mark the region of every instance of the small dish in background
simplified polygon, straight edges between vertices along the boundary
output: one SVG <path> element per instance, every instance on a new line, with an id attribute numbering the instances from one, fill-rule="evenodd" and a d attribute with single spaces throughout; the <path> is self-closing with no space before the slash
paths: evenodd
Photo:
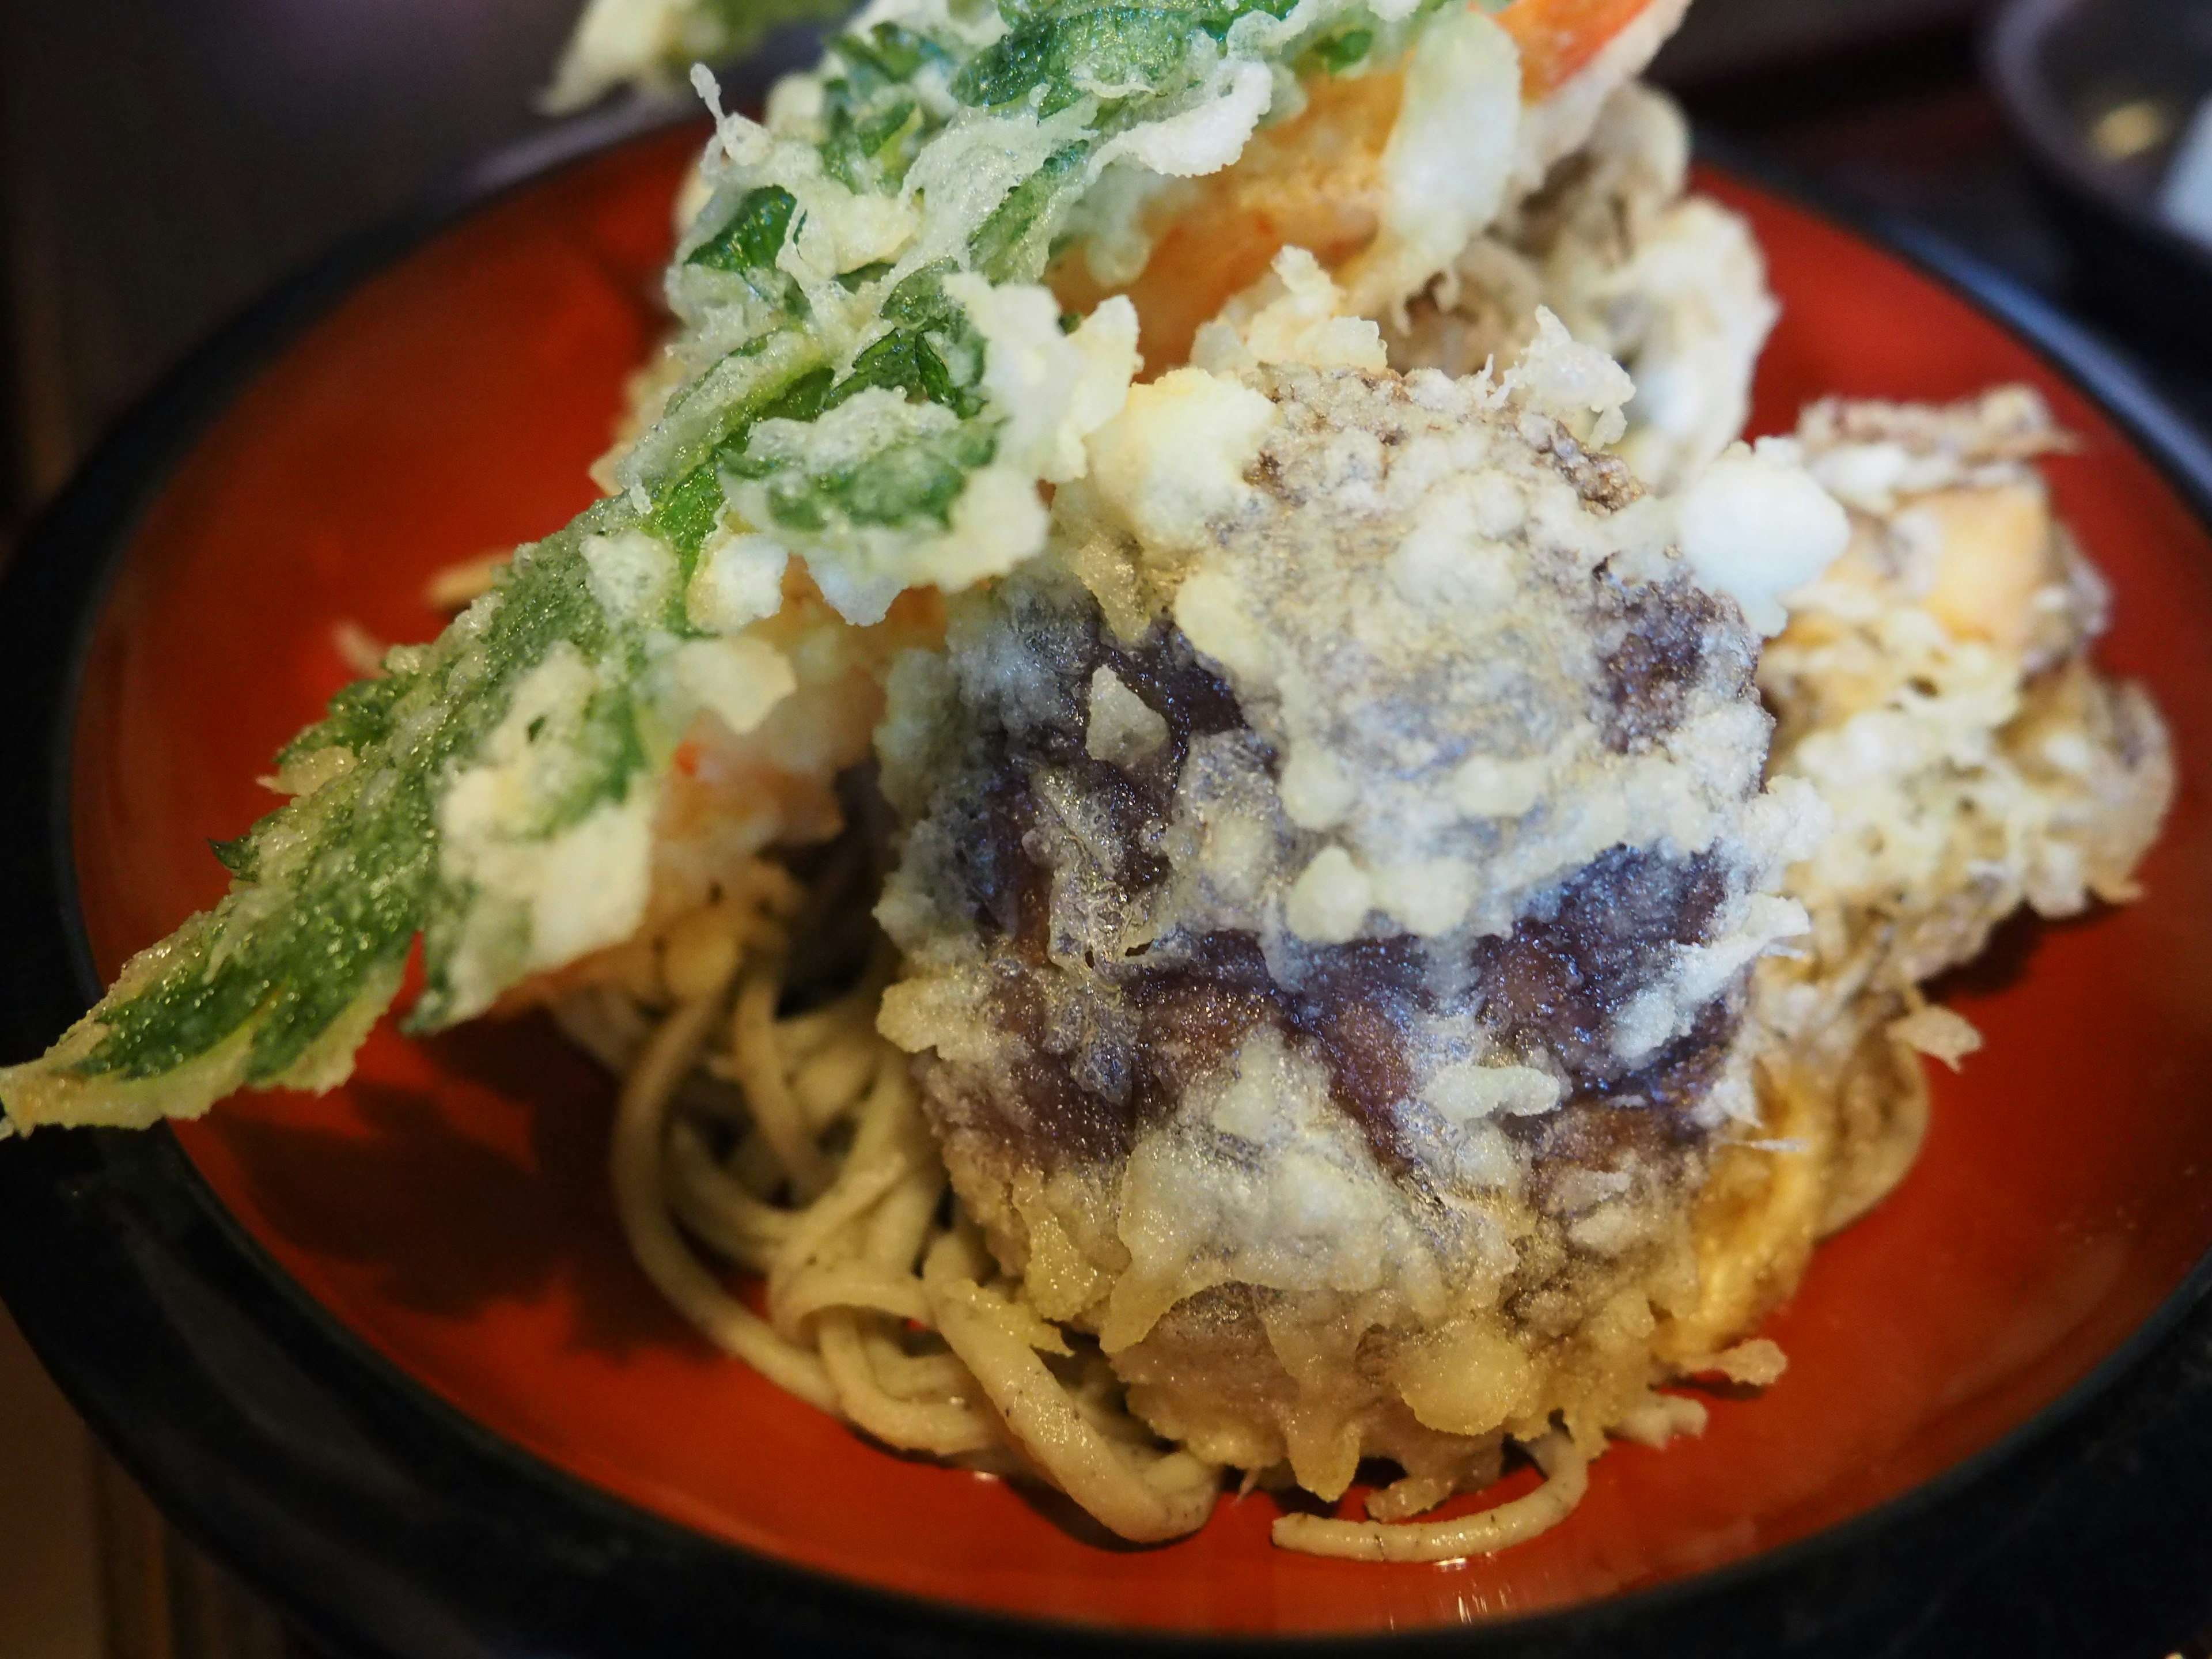
<path id="1" fill-rule="evenodd" d="M 2161 351 L 2176 347 L 2212 364 L 2212 4 L 2203 0 L 2012 0 L 1996 15 L 1989 36 L 1988 65 L 1993 87 L 2050 196 L 2057 221 L 2075 255 L 2083 297 L 2119 327 Z"/>

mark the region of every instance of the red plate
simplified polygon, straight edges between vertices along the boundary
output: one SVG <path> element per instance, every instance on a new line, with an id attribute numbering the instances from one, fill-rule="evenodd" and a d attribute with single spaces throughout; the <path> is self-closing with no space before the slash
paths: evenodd
<path id="1" fill-rule="evenodd" d="M 2119 596 L 2105 662 L 2150 682 L 2173 728 L 2185 783 L 2138 907 L 2036 934 L 1958 1000 L 1989 1038 L 1962 1077 L 1936 1076 L 1933 1129 L 1911 1181 L 1875 1215 L 1821 1249 L 1799 1295 L 1767 1325 L 1792 1365 L 1763 1398 L 1717 1401 L 1705 1437 L 1660 1452 L 1620 1445 L 1595 1468 L 1589 1498 L 1566 1525 L 1501 1557 L 1431 1570 L 1314 1560 L 1269 1547 L 1270 1498 L 1227 1501 L 1200 1534 L 1169 1547 L 1133 1551 L 1073 1533 L 1023 1489 L 885 1454 L 712 1351 L 661 1306 L 623 1249 L 605 1188 L 608 1082 L 538 1024 L 474 1028 L 418 1044 L 380 1030 L 350 1085 L 327 1097 L 245 1096 L 180 1134 L 194 1162 L 246 1228 L 317 1302 L 403 1370 L 507 1440 L 624 1500 L 751 1551 L 903 1592 L 1010 1613 L 1194 1631 L 1320 1632 L 1424 1626 L 1571 1603 L 1737 1559 L 1861 1512 L 1986 1447 L 2056 1398 L 2139 1325 L 2212 1243 L 2212 1121 L 2200 1085 L 2212 1059 L 2212 822 L 2197 782 L 2212 748 L 2212 545 L 2179 498 L 2097 410 L 2002 327 L 1900 260 L 1758 190 L 1711 178 L 1706 186 L 1753 220 L 1785 310 L 1759 376 L 1757 427 L 1779 430 L 1818 394 L 1948 399 L 2015 379 L 2040 387 L 2083 447 L 2049 466 L 2060 506 Z M 93 647 L 76 749 L 76 846 L 86 920 L 103 970 L 218 896 L 224 880 L 204 842 L 235 833 L 271 804 L 253 780 L 347 676 L 333 638 L 341 623 L 396 641 L 434 632 L 422 585 L 441 567 L 549 530 L 584 505 L 624 378 L 652 345 L 671 195 L 695 136 L 652 137 L 554 175 L 471 217 L 359 289 L 259 377 L 173 474 L 138 534 Z"/>

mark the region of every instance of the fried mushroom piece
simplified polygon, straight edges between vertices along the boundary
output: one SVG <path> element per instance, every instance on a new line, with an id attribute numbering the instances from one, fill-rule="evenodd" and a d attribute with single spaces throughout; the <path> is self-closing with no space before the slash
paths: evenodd
<path id="1" fill-rule="evenodd" d="M 1688 189 L 1689 129 L 1680 112 L 1662 92 L 1632 82 L 1609 96 L 1586 143 L 1558 162 L 1542 185 L 1468 243 L 1451 267 L 1385 327 L 1392 365 L 1469 374 L 1491 357 L 1510 362 L 1534 338 L 1539 306 L 1555 312 L 1575 337 L 1618 357 L 1638 386 L 1617 452 L 1647 484 L 1668 491 L 1691 482 L 1741 433 L 1749 413 L 1753 373 L 1779 310 L 1766 284 L 1764 259 L 1746 222 L 1713 199 Z"/>
<path id="2" fill-rule="evenodd" d="M 1363 1455 L 1394 1459 L 1407 1473 L 1381 1512 L 1406 1514 L 1493 1476 L 1504 1437 L 1540 1435 L 1557 1413 L 1588 1447 L 1647 1400 L 1666 1323 L 1698 1298 L 1690 1215 L 1715 1139 L 1756 1114 L 1742 1016 L 1749 964 L 1804 920 L 1772 887 L 1805 840 L 1809 792 L 1761 793 L 1769 723 L 1753 684 L 1757 637 L 1674 549 L 1674 513 L 1597 446 L 1626 377 L 1554 330 L 1504 380 L 1253 362 L 1236 374 L 1182 369 L 1138 392 L 1095 448 L 1091 478 L 1060 493 L 1055 550 L 1013 579 L 954 605 L 946 653 L 902 660 L 879 740 L 886 791 L 908 826 L 880 915 L 908 967 L 884 1002 L 884 1031 L 915 1054 L 957 1193 L 1038 1313 L 1097 1336 L 1142 1418 L 1204 1457 L 1341 1494 Z"/>

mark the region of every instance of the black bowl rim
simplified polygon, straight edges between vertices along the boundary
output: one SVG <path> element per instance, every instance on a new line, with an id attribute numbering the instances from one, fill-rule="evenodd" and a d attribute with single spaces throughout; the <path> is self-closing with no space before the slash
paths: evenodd
<path id="1" fill-rule="evenodd" d="M 2146 244 L 2206 281 L 2212 281 L 2212 252 L 2177 231 L 2145 202 L 2112 187 L 2111 180 L 2074 139 L 2075 127 L 2054 100 L 2038 65 L 2037 52 L 2049 30 L 2080 10 L 2085 0 L 2010 0 L 1993 15 L 1985 30 L 1983 53 L 1988 76 L 2011 126 L 2050 185 L 2081 204 L 2085 210 L 2116 221 Z"/>
<path id="2" fill-rule="evenodd" d="M 167 1132 L 51 1132 L 0 1148 L 0 1291 L 39 1354 L 99 1435 L 186 1533 L 261 1591 L 310 1641 L 333 1656 L 706 1654 L 751 1637 L 915 1655 L 1189 1653 L 1760 1656 L 1882 1653 L 2139 1654 L 2179 1648 L 2212 1620 L 2212 1508 L 2201 1496 L 2212 1441 L 2212 1255 L 2087 1377 L 1996 1443 L 1876 1508 L 1780 1548 L 1641 1591 L 1518 1619 L 1381 1635 L 1220 1637 L 1027 1620 L 896 1595 L 753 1554 L 633 1507 L 502 1440 L 403 1373 L 313 1300 L 244 1232 Z M 97 980 L 76 907 L 70 836 L 70 764 L 82 660 L 111 577 L 171 470 L 258 370 L 367 277 L 477 206 L 677 117 L 670 106 L 620 106 L 506 151 L 428 206 L 282 286 L 192 356 L 124 421 L 27 534 L 0 586 L 0 674 L 17 717 L 0 725 L 0 775 L 29 781 L 0 824 L 0 1042 L 28 1054 L 82 1011 Z M 2118 356 L 2027 291 L 1917 228 L 1867 222 L 1744 156 L 1723 157 L 1727 169 L 1894 252 L 2008 326 L 2125 429 L 2203 520 L 2212 521 L 2212 448 Z M 753 64 L 731 88 L 756 89 L 798 49 Z"/>

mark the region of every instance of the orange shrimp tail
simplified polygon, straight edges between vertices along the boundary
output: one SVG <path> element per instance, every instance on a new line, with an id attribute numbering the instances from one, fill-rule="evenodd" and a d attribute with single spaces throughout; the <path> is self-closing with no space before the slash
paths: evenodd
<path id="1" fill-rule="evenodd" d="M 1305 247 L 1330 267 L 1366 246 L 1377 230 L 1382 196 L 1380 161 L 1400 106 L 1403 85 L 1395 72 L 1317 80 L 1309 85 L 1309 106 L 1297 117 L 1255 134 L 1238 163 L 1223 172 L 1192 181 L 1178 199 L 1143 271 L 1126 290 L 1140 318 L 1139 349 L 1149 376 L 1186 362 L 1194 332 L 1233 296 L 1266 275 L 1275 255 L 1287 244 Z M 1085 313 L 1108 292 L 1092 279 L 1079 249 L 1060 262 L 1048 279 L 1064 309 Z"/>
<path id="2" fill-rule="evenodd" d="M 1594 59 L 1605 46 L 1644 10 L 1651 0 L 1515 0 L 1496 16 L 1498 22 L 1516 41 L 1521 53 L 1523 101 L 1534 103 L 1550 94 Z"/>

